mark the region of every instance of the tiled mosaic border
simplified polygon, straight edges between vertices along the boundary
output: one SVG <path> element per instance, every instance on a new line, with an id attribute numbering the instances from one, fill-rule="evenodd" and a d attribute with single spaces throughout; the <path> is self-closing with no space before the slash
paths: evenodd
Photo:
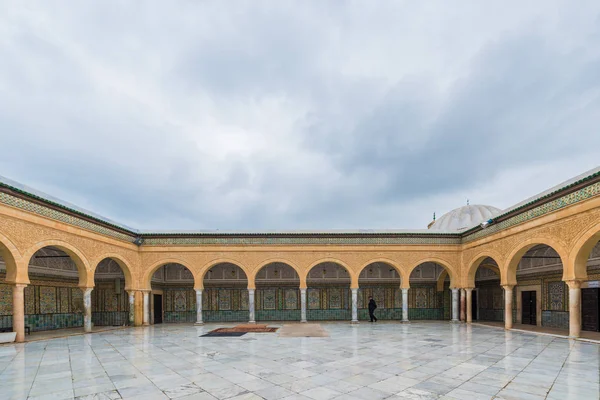
<path id="1" fill-rule="evenodd" d="M 521 213 L 496 224 L 493 224 L 486 228 L 478 231 L 463 238 L 464 243 L 470 242 L 478 239 L 482 237 L 488 236 L 502 230 L 552 212 L 598 195 L 600 194 L 600 182 L 598 182 L 554 200 L 541 205 L 530 210 Z"/>
<path id="2" fill-rule="evenodd" d="M 130 242 L 134 242 L 135 236 L 125 234 L 86 220 L 81 218 L 76 217 L 42 205 L 2 192 L 0 192 L 0 203 L 33 213 L 44 217 L 49 218 L 85 229 L 118 239 Z"/>
<path id="3" fill-rule="evenodd" d="M 446 245 L 467 243 L 516 225 L 552 212 L 600 194 L 600 181 L 514 216 L 498 223 L 464 236 L 448 234 L 444 236 L 421 234 L 413 236 L 403 234 L 386 236 L 370 235 L 366 234 L 362 237 L 338 235 L 334 236 L 321 235 L 313 236 L 281 236 L 277 237 L 259 236 L 211 237 L 210 235 L 189 237 L 144 237 L 144 244 L 149 246 L 158 245 L 305 245 L 315 244 L 330 245 L 353 245 L 372 244 L 379 245 L 416 244 L 435 244 Z M 0 203 L 33 213 L 111 237 L 133 243 L 136 239 L 135 234 L 127 234 L 93 222 L 27 200 L 4 192 L 0 192 Z"/>

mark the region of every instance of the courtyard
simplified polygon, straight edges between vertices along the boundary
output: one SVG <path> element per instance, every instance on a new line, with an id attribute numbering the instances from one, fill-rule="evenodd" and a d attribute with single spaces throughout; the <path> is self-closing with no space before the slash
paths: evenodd
<path id="1" fill-rule="evenodd" d="M 408 324 L 389 322 L 350 324 L 346 322 L 319 323 L 329 337 L 282 337 L 277 333 L 250 333 L 237 337 L 200 337 L 214 329 L 235 324 L 166 324 L 117 330 L 0 346 L 0 377 L 3 399 L 191 399 L 350 399 L 563 399 L 594 399 L 600 397 L 600 348 L 598 344 L 477 325 L 442 322 L 415 322 Z"/>

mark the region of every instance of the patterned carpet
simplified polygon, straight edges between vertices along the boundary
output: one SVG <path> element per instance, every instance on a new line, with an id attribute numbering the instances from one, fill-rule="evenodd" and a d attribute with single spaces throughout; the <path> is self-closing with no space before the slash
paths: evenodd
<path id="1" fill-rule="evenodd" d="M 241 324 L 243 325 L 238 325 L 232 328 L 219 328 L 210 332 L 213 333 L 232 333 L 236 332 L 237 333 L 241 332 L 246 333 L 267 333 L 276 332 L 278 328 L 270 327 L 266 325 L 256 324 Z"/>

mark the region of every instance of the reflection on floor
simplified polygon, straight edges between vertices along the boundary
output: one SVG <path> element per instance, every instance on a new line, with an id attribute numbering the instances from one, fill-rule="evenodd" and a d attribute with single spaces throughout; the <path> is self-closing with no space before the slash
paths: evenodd
<path id="1" fill-rule="evenodd" d="M 393 323 L 359 324 L 322 322 L 321 326 L 329 333 L 329 337 L 282 337 L 275 334 L 248 333 L 239 338 L 199 337 L 210 330 L 235 324 L 166 325 L 132 328 L 25 343 L 0 346 L 1 399 L 162 399 L 177 398 L 189 400 L 224 399 L 240 400 L 263 399 L 419 399 L 597 399 L 600 395 L 600 345 L 550 336 L 491 328 L 487 326 L 441 322 L 401 324 Z"/>
<path id="2" fill-rule="evenodd" d="M 25 340 L 26 342 L 42 340 L 65 337 L 70 336 L 87 334 L 84 332 L 82 327 L 78 327 L 76 328 L 72 328 L 51 330 L 45 331 L 33 332 L 29 335 L 25 335 Z M 92 327 L 92 333 L 102 332 L 129 328 L 118 326 L 119 327 L 105 326 Z"/>
<path id="3" fill-rule="evenodd" d="M 540 327 L 532 325 L 524 324 L 513 324 L 513 330 L 519 330 L 554 335 L 564 337 L 566 338 L 570 335 L 568 330 L 553 328 L 544 327 Z M 600 343 L 600 332 L 581 331 L 581 335 L 580 339 L 584 339 Z M 477 321 L 476 323 L 478 324 L 502 328 L 504 328 L 504 322 L 488 321 Z"/>

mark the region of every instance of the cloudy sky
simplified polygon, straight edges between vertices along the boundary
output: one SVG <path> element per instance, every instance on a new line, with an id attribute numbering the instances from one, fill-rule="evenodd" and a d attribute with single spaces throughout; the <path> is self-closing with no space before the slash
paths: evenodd
<path id="1" fill-rule="evenodd" d="M 1 2 L 0 16 L 0 174 L 138 229 L 284 229 L 425 228 L 435 210 L 438 216 L 469 201 L 504 208 L 600 164 L 600 1 L 507 1 L 405 1 L 228 1 L 132 2 Z"/>

